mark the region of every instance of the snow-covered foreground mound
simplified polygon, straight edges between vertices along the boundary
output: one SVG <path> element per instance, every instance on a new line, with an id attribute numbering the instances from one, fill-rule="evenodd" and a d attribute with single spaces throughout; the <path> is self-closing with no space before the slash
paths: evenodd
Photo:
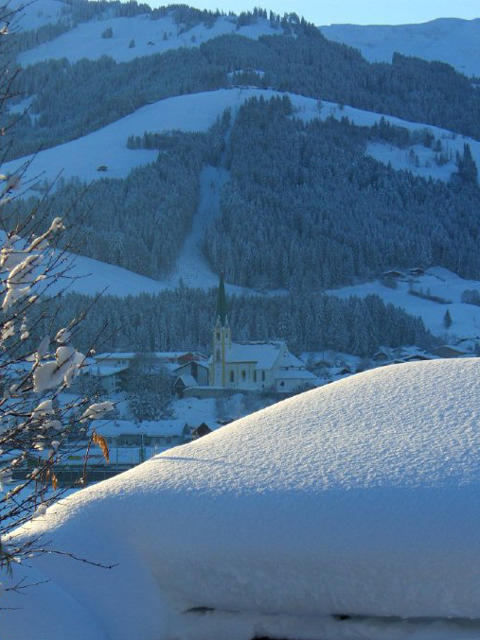
<path id="1" fill-rule="evenodd" d="M 0 622 L 1 639 L 97 640 L 246 639 L 264 635 L 295 638 L 404 638 L 480 637 L 480 627 L 474 623 L 375 621 L 360 619 L 337 621 L 330 614 L 345 614 L 373 616 L 480 618 L 480 359 L 402 364 L 367 372 L 290 399 L 238 421 L 191 444 L 175 448 L 122 475 L 77 493 L 54 506 L 17 535 L 42 534 L 58 549 L 119 566 L 108 571 L 53 556 L 33 560 L 36 572 L 32 579 L 51 578 L 51 582 L 31 590 L 28 598 L 8 594 L 2 604 L 24 610 L 3 612 Z M 30 570 L 15 569 L 16 579 Z M 215 611 L 199 613 L 201 606 Z"/>

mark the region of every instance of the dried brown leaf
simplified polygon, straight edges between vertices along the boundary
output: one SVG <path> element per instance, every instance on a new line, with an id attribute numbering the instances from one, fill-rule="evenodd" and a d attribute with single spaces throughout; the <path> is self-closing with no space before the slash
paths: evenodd
<path id="1" fill-rule="evenodd" d="M 95 432 L 94 433 L 92 439 L 94 443 L 95 444 L 100 447 L 100 448 L 107 463 L 109 463 L 109 451 L 108 446 L 106 440 L 102 435 Z"/>

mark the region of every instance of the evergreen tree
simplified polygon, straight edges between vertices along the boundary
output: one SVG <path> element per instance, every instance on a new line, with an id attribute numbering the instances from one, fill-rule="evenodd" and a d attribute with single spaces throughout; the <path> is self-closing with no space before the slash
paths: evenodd
<path id="1" fill-rule="evenodd" d="M 444 315 L 443 320 L 443 324 L 446 329 L 448 329 L 450 328 L 452 324 L 452 320 L 451 315 L 448 309 L 447 309 Z"/>

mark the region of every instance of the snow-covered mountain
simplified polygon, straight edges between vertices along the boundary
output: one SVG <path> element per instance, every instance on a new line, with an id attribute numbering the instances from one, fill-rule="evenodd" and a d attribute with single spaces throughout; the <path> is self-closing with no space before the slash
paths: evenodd
<path id="1" fill-rule="evenodd" d="M 480 410 L 478 359 L 396 365 L 364 373 L 301 395 L 241 419 L 193 443 L 167 451 L 133 470 L 62 499 L 15 534 L 18 540 L 41 536 L 52 548 L 115 567 L 107 571 L 63 556 L 45 555 L 13 567 L 13 582 L 39 583 L 26 597 L 14 592 L 5 592 L 0 627 L 3 638 L 64 640 L 149 639 L 216 640 L 260 637 L 345 639 L 354 637 L 453 640 L 478 638 L 480 611 L 478 596 L 480 512 L 478 498 L 480 478 L 478 414 Z"/>
<path id="2" fill-rule="evenodd" d="M 218 271 L 225 269 L 233 291 L 271 293 L 302 285 L 319 291 L 400 266 L 447 267 L 472 281 L 478 276 L 474 225 L 475 191 L 455 190 L 458 180 L 476 181 L 474 170 L 480 163 L 480 137 L 475 117 L 478 95 L 471 82 L 449 69 L 401 58 L 379 70 L 355 52 L 321 37 L 317 29 L 293 16 L 284 19 L 259 12 L 239 16 L 204 13 L 182 6 L 150 12 L 133 4 L 126 7 L 40 0 L 24 9 L 23 30 L 18 39 L 18 59 L 25 68 L 19 99 L 11 103 L 11 113 L 28 112 L 18 124 L 25 139 L 12 156 L 39 150 L 25 177 L 33 179 L 27 195 L 42 195 L 60 174 L 58 207 L 69 208 L 70 178 L 97 185 L 101 203 L 111 205 L 103 220 L 81 211 L 78 218 L 86 221 L 82 247 L 91 257 L 80 260 L 76 273 L 93 275 L 72 282 L 71 291 L 93 294 L 111 280 L 110 294 L 156 293 L 183 284 L 206 289 L 215 285 Z M 465 55 L 473 66 L 477 58 L 472 43 L 479 21 L 444 20 L 422 25 L 393 28 L 383 38 L 397 50 L 455 64 L 460 69 Z M 253 137 L 240 124 L 252 97 L 266 110 L 281 97 L 289 99 L 288 118 L 267 145 L 279 148 L 270 158 L 266 146 L 257 148 L 261 163 L 249 156 L 249 147 L 266 135 L 264 122 Z M 278 158 L 289 159 L 319 127 L 325 127 L 314 148 L 306 149 L 278 185 L 273 184 L 282 170 Z M 475 334 L 476 310 L 464 304 L 466 323 L 461 325 L 469 335 Z M 180 170 L 191 161 L 199 164 L 177 181 L 167 172 L 170 160 Z M 161 134 L 170 134 L 188 147 L 183 159 Z M 321 142 L 334 121 L 340 124 L 329 149 L 321 149 Z M 432 314 L 420 312 L 432 332 L 441 335 L 441 322 Z M 145 194 L 149 183 L 158 196 L 136 206 L 135 192 Z M 397 293 L 392 301 L 415 313 L 410 296 Z M 26 155 L 2 166 L 8 175 L 33 156 Z M 315 172 L 332 178 L 319 193 L 315 193 Z M 162 209 L 162 198 L 182 192 L 188 186 L 188 204 L 172 197 Z M 322 29 L 327 38 L 341 40 L 334 26 Z M 253 132 L 262 116 L 249 106 Z M 249 162 L 250 184 L 242 184 L 242 170 Z M 467 152 L 467 169 L 462 176 L 458 170 Z M 331 152 L 338 152 L 337 162 L 327 167 Z M 332 177 L 347 155 L 352 154 L 340 173 Z M 283 202 L 285 210 L 277 221 L 273 219 Z M 154 240 L 146 229 L 150 226 L 158 233 Z M 231 118 L 218 125 L 228 108 Z M 240 237 L 244 229 L 251 229 L 250 238 Z M 179 133 L 204 135 L 183 139 Z M 251 241 L 261 221 L 266 225 Z M 116 222 L 98 229 L 109 217 Z M 276 244 L 277 256 L 266 261 Z M 278 204 L 274 199 L 281 188 L 283 195 Z M 303 193 L 301 205 L 296 201 L 300 188 Z M 435 234 L 426 233 L 435 220 Z M 326 162 L 313 168 L 321 155 Z M 202 145 L 213 145 L 208 155 Z M 342 198 L 334 191 L 341 184 Z M 166 255 L 165 263 L 154 257 Z"/>
<path id="3" fill-rule="evenodd" d="M 465 75 L 480 77 L 480 49 L 478 45 L 480 37 L 480 18 L 472 20 L 465 20 L 454 18 L 443 18 L 420 24 L 398 25 L 368 25 L 336 24 L 320 27 L 323 34 L 329 39 L 346 44 L 360 50 L 365 58 L 372 62 L 391 62 L 394 52 L 426 59 L 430 61 L 441 61 L 449 64 Z"/>
<path id="4" fill-rule="evenodd" d="M 267 20 L 260 19 L 254 24 L 237 27 L 236 20 L 221 16 L 210 26 L 200 24 L 183 30 L 169 15 L 152 21 L 148 14 L 129 17 L 102 17 L 89 21 L 80 23 L 65 33 L 52 40 L 22 53 L 19 57 L 19 62 L 24 66 L 51 59 L 67 58 L 71 63 L 84 58 L 95 60 L 106 54 L 119 62 L 129 61 L 138 57 L 156 54 L 183 47 L 198 47 L 203 43 L 220 36 L 228 34 L 235 34 L 256 40 L 263 35 L 272 35 L 276 33 Z M 109 28 L 113 34 L 108 37 L 102 36 Z"/>

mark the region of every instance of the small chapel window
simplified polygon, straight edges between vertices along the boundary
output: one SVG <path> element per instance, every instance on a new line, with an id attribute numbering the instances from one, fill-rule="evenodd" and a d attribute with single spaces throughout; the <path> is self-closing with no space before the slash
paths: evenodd
<path id="1" fill-rule="evenodd" d="M 242 370 L 241 375 L 242 377 L 242 381 L 245 381 L 246 379 L 246 374 L 245 370 Z"/>
<path id="2" fill-rule="evenodd" d="M 253 381 L 256 382 L 257 382 L 257 374 L 256 370 L 254 370 L 253 375 Z"/>
<path id="3" fill-rule="evenodd" d="M 262 381 L 265 381 L 265 372 L 266 371 L 262 370 Z"/>
<path id="4" fill-rule="evenodd" d="M 233 383 L 234 381 L 234 371 L 230 371 L 230 382 Z"/>

